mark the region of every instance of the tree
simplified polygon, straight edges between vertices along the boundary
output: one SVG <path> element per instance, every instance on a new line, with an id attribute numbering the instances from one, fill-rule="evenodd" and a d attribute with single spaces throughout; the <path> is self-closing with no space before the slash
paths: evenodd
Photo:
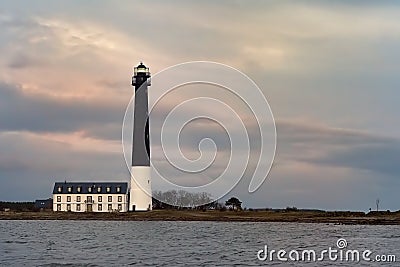
<path id="1" fill-rule="evenodd" d="M 229 206 L 234 210 L 240 210 L 242 209 L 241 205 L 242 203 L 239 199 L 235 197 L 231 197 L 230 199 L 225 202 L 226 207 L 227 206 Z"/>

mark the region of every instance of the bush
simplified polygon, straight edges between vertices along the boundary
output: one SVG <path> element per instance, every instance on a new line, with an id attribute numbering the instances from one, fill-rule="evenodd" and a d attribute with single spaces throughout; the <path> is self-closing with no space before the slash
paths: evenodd
<path id="1" fill-rule="evenodd" d="M 297 211 L 298 210 L 297 207 L 288 207 L 287 206 L 286 211 Z"/>

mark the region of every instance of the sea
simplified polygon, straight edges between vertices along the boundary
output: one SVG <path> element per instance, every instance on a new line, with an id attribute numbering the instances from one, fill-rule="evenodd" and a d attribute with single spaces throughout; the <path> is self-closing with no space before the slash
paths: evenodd
<path id="1" fill-rule="evenodd" d="M 0 266 L 7 266 L 212 266 L 400 266 L 400 226 L 369 225 L 304 224 L 300 223 L 220 222 L 138 221 L 31 221 L 0 221 Z"/>

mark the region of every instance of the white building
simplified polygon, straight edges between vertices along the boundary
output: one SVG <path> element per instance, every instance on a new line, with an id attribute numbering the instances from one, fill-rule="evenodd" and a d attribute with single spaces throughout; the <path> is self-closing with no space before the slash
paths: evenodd
<path id="1" fill-rule="evenodd" d="M 113 212 L 111 211 L 127 212 L 129 200 L 128 197 L 128 183 L 124 182 L 56 182 L 53 191 L 53 211 L 89 212 Z"/>

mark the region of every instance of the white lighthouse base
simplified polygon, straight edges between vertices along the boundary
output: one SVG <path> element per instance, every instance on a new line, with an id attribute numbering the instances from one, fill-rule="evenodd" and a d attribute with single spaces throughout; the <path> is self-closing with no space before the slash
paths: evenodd
<path id="1" fill-rule="evenodd" d="M 132 177 L 131 178 L 130 192 L 129 207 L 129 211 L 148 211 L 152 210 L 152 202 L 151 179 L 151 166 L 133 166 L 131 170 Z"/>

